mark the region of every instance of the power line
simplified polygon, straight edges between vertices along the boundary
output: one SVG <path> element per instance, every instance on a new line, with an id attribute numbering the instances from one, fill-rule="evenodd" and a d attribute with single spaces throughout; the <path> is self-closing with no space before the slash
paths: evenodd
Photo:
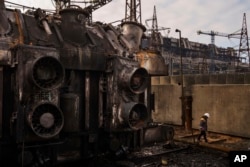
<path id="1" fill-rule="evenodd" d="M 22 10 L 27 9 L 34 10 L 38 9 L 38 8 L 27 6 L 16 3 L 10 2 L 11 1 L 6 1 L 4 2 L 11 5 L 5 5 L 12 8 L 15 8 L 24 9 Z M 56 10 L 45 9 L 41 9 L 47 12 L 53 12 Z M 16 6 L 11 6 L 14 5 Z"/>

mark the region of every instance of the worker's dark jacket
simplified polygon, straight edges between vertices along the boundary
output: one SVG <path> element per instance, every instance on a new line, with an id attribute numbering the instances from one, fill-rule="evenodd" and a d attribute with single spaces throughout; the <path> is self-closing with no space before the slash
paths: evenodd
<path id="1" fill-rule="evenodd" d="M 206 116 L 202 116 L 200 120 L 200 130 L 205 131 L 207 131 L 207 117 Z"/>

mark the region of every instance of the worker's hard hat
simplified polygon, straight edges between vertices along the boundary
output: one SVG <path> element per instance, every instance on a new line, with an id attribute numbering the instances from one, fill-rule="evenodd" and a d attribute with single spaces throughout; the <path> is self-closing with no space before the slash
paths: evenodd
<path id="1" fill-rule="evenodd" d="M 204 116 L 207 116 L 209 119 L 210 115 L 209 113 L 205 113 Z"/>

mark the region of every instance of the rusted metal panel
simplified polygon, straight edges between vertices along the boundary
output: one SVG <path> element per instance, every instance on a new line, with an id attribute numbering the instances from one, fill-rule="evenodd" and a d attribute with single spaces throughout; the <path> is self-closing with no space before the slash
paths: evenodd
<path id="1" fill-rule="evenodd" d="M 137 52 L 137 57 L 141 67 L 145 67 L 143 68 L 147 69 L 148 73 L 153 76 L 160 76 L 168 75 L 168 68 L 164 61 L 164 59 L 161 55 L 156 52 L 150 52 L 142 51 L 138 53 Z"/>

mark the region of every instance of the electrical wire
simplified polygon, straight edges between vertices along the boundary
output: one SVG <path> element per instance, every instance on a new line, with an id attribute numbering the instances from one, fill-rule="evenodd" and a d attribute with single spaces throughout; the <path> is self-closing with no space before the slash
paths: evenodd
<path id="1" fill-rule="evenodd" d="M 14 5 L 19 8 L 23 8 L 32 9 L 36 9 L 33 7 L 31 7 L 19 4 L 8 1 L 5 1 L 5 3 L 10 3 L 8 4 Z"/>
<path id="2" fill-rule="evenodd" d="M 85 4 L 89 3 L 93 3 L 93 1 L 71 1 L 71 3 L 85 3 Z"/>
<path id="3" fill-rule="evenodd" d="M 16 3 L 10 2 L 11 1 L 6 1 L 4 2 L 8 4 L 6 6 L 10 7 L 11 8 L 16 8 L 24 10 L 24 9 L 35 10 L 39 8 L 31 7 L 27 6 Z M 41 9 L 43 10 L 50 13 L 54 13 L 55 11 L 56 10 L 48 9 Z"/>

